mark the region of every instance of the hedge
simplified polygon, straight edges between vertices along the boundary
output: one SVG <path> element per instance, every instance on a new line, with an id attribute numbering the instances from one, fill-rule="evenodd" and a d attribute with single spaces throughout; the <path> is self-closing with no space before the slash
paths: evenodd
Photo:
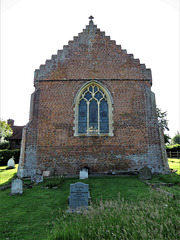
<path id="1" fill-rule="evenodd" d="M 19 163 L 20 151 L 19 149 L 13 150 L 9 150 L 5 149 L 7 150 L 0 150 L 0 166 L 6 166 L 9 159 L 13 157 L 14 157 L 15 163 L 16 164 L 18 164 Z"/>
<path id="2" fill-rule="evenodd" d="M 176 145 L 172 145 L 166 146 L 166 151 L 168 152 L 172 151 L 170 152 L 175 152 L 180 151 L 180 144 L 174 144 Z"/>
<path id="3" fill-rule="evenodd" d="M 0 143 L 0 150 L 9 149 L 10 145 L 11 144 L 7 141 Z"/>

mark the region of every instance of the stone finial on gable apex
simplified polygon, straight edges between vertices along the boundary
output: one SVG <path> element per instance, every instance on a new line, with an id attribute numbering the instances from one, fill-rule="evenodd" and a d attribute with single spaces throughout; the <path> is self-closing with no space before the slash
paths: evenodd
<path id="1" fill-rule="evenodd" d="M 89 18 L 91 22 L 92 21 L 93 23 L 93 21 L 91 20 L 95 18 L 91 15 Z"/>
<path id="2" fill-rule="evenodd" d="M 94 26 L 94 22 L 93 21 L 94 17 L 92 15 L 88 18 L 90 19 L 89 24 L 90 27 Z"/>

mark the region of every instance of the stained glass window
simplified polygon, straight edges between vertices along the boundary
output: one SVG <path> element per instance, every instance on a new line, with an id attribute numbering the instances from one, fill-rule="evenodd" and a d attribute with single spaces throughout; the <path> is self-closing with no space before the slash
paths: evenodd
<path id="1" fill-rule="evenodd" d="M 85 100 L 83 99 L 82 99 L 79 104 L 79 113 L 78 117 L 79 115 L 78 123 L 79 121 L 78 127 L 78 131 L 79 133 L 83 133 L 87 132 L 87 104 Z"/>
<path id="2" fill-rule="evenodd" d="M 85 134 L 85 133 L 89 135 L 94 134 L 109 133 L 109 105 L 107 97 L 102 89 L 94 84 L 93 84 L 84 89 L 83 91 L 79 98 L 78 111 L 78 133 L 81 134 Z"/>

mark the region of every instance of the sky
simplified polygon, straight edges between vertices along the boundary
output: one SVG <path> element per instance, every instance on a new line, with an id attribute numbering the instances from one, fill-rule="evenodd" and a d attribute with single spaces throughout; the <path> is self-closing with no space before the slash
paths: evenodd
<path id="1" fill-rule="evenodd" d="M 180 50 L 179 46 L 180 38 L 179 32 L 180 18 L 180 11 L 179 0 L 91 0 L 1 0 L 1 67 L 0 84 L 1 88 L 0 111 L 0 118 L 6 120 L 10 118 L 15 120 L 15 125 L 23 125 L 28 124 L 30 103 L 30 97 L 34 90 L 33 82 L 35 70 L 48 59 L 65 45 L 82 31 L 89 22 L 89 15 L 94 15 L 94 22 L 101 31 L 105 31 L 106 36 L 110 36 L 112 40 L 115 40 L 117 45 L 121 45 L 123 49 L 126 49 L 128 54 L 134 54 L 134 58 L 139 58 L 141 63 L 146 65 L 147 68 L 151 68 L 153 82 L 152 91 L 155 93 L 157 106 L 163 111 L 167 111 L 168 125 L 171 131 L 167 132 L 172 138 L 180 128 L 180 75 L 179 68 Z"/>

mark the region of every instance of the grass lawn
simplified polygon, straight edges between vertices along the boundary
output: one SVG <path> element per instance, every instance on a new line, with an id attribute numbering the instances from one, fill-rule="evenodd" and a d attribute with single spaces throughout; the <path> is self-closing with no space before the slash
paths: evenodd
<path id="1" fill-rule="evenodd" d="M 169 165 L 170 169 L 177 170 L 177 174 L 180 175 L 180 159 L 168 158 Z"/>
<path id="2" fill-rule="evenodd" d="M 145 184 L 139 180 L 137 176 L 108 176 L 106 177 L 91 177 L 86 180 L 81 180 L 74 178 L 61 179 L 56 177 L 55 179 L 44 179 L 43 183 L 36 185 L 31 189 L 24 188 L 24 193 L 21 195 L 9 196 L 10 190 L 0 191 L 0 202 L 1 206 L 0 223 L 0 240 L 30 240 L 34 239 L 37 240 L 80 239 L 94 240 L 103 239 L 124 239 L 128 240 L 141 239 L 163 239 L 176 240 L 180 239 L 180 199 L 174 200 L 152 190 Z M 68 206 L 67 199 L 69 195 L 70 184 L 80 181 L 89 184 L 91 199 L 92 197 L 91 209 L 89 214 L 70 214 L 66 213 Z M 14 172 L 10 175 L 2 182 L 6 181 L 13 176 Z M 168 182 L 173 177 L 169 177 Z M 58 186 L 58 188 L 53 188 L 53 186 Z M 11 169 L 6 171 L 10 173 Z M 43 188 L 49 186 L 52 188 Z M 5 172 L 3 170 L 0 174 Z M 172 190 L 177 192 L 179 190 Z"/>
<path id="3" fill-rule="evenodd" d="M 6 167 L 8 166 L 1 166 L 0 169 L 0 184 L 6 184 L 11 181 L 16 174 L 17 173 L 18 165 L 18 164 L 16 164 L 14 169 L 12 169 L 6 170 Z"/>
<path id="4" fill-rule="evenodd" d="M 66 211 L 68 207 L 67 200 L 69 194 L 70 184 L 79 181 L 89 184 L 91 197 L 94 204 L 98 204 L 102 200 L 114 200 L 118 198 L 119 193 L 125 200 L 132 201 L 137 201 L 140 199 L 148 199 L 150 195 L 149 188 L 136 177 L 132 176 L 128 177 L 123 176 L 121 177 L 112 177 L 90 178 L 88 180 L 70 179 L 65 179 L 60 188 L 54 189 L 41 189 L 41 186 L 45 185 L 46 181 L 43 183 L 36 186 L 31 189 L 24 189 L 23 195 L 13 196 L 9 195 L 10 189 L 4 191 L 0 191 L 1 207 L 1 212 L 4 213 L 0 215 L 0 233 L 1 239 L 26 239 L 30 240 L 35 239 L 46 239 L 47 235 L 53 227 L 55 223 L 57 223 L 59 217 L 62 211 Z"/>

